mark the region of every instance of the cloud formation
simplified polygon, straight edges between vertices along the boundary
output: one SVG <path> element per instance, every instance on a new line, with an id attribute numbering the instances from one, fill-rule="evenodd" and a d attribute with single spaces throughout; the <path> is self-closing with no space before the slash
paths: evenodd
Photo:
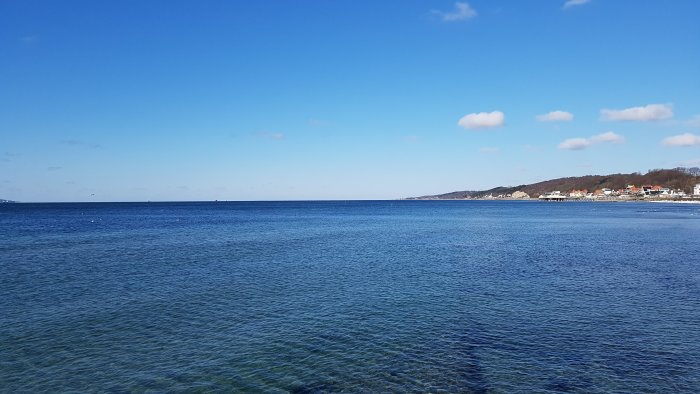
<path id="1" fill-rule="evenodd" d="M 611 131 L 608 132 L 604 133 L 587 138 L 573 138 L 565 140 L 558 145 L 558 148 L 564 150 L 583 150 L 595 144 L 606 143 L 615 143 L 619 144 L 625 142 L 625 138 Z"/>
<path id="2" fill-rule="evenodd" d="M 572 113 L 566 111 L 556 110 L 557 111 L 552 111 L 546 114 L 536 116 L 536 120 L 543 122 L 569 121 L 573 120 L 574 117 Z"/>
<path id="3" fill-rule="evenodd" d="M 329 125 L 329 122 L 321 119 L 317 119 L 313 118 L 308 120 L 308 124 L 313 127 L 324 127 Z"/>
<path id="4" fill-rule="evenodd" d="M 590 0 L 569 0 L 567 1 L 566 1 L 563 7 L 564 8 L 570 8 L 570 7 L 582 5 L 590 2 Z"/>
<path id="5" fill-rule="evenodd" d="M 612 143 L 625 143 L 625 138 L 611 131 L 608 132 L 604 133 L 591 137 L 590 140 L 593 143 L 611 142 Z"/>
<path id="6" fill-rule="evenodd" d="M 102 145 L 91 143 L 73 139 L 67 139 L 65 140 L 61 140 L 60 143 L 64 145 L 66 145 L 78 147 L 82 147 L 94 149 L 102 149 L 103 147 Z"/>
<path id="7" fill-rule="evenodd" d="M 494 111 L 492 112 L 488 112 L 472 113 L 464 116 L 458 121 L 458 125 L 467 129 L 486 128 L 503 126 L 505 117 L 503 112 L 499 111 Z"/>
<path id="8" fill-rule="evenodd" d="M 673 116 L 672 106 L 669 104 L 650 104 L 645 106 L 635 107 L 619 110 L 607 109 L 603 109 L 600 111 L 602 120 L 615 121 L 653 121 L 667 119 Z"/>
<path id="9" fill-rule="evenodd" d="M 583 138 L 571 138 L 561 142 L 558 146 L 559 149 L 570 150 L 581 150 L 587 148 L 591 143 L 589 139 Z"/>
<path id="10" fill-rule="evenodd" d="M 695 115 L 695 116 L 685 122 L 686 125 L 690 127 L 700 127 L 700 115 Z"/>
<path id="11" fill-rule="evenodd" d="M 4 152 L 1 156 L 0 154 L 0 162 L 10 162 L 12 157 L 15 157 L 19 155 L 17 154 L 16 154 L 8 152 Z"/>
<path id="12" fill-rule="evenodd" d="M 259 131 L 257 134 L 259 137 L 269 139 L 280 140 L 284 139 L 284 134 L 279 132 L 278 132 Z"/>
<path id="13" fill-rule="evenodd" d="M 687 160 L 680 163 L 683 166 L 695 167 L 693 166 L 700 166 L 700 158 L 696 159 Z"/>
<path id="14" fill-rule="evenodd" d="M 669 137 L 664 139 L 662 143 L 667 146 L 676 146 L 687 147 L 689 146 L 700 145 L 700 136 L 689 133 L 685 133 L 678 135 Z"/>
<path id="15" fill-rule="evenodd" d="M 443 21 L 450 22 L 467 20 L 476 16 L 477 12 L 466 2 L 456 2 L 454 5 L 455 9 L 453 10 L 455 11 L 447 12 L 436 10 L 431 11 L 435 14 L 440 16 Z"/>

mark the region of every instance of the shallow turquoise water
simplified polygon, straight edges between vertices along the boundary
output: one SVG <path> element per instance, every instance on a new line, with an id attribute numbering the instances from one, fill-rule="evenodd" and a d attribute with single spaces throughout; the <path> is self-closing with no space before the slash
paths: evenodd
<path id="1" fill-rule="evenodd" d="M 73 392 L 254 391 L 281 392 L 697 392 L 700 385 L 700 206 L 632 203 L 565 203 L 454 201 L 390 201 L 378 202 L 180 203 L 121 204 L 0 204 L 0 392 Z"/>

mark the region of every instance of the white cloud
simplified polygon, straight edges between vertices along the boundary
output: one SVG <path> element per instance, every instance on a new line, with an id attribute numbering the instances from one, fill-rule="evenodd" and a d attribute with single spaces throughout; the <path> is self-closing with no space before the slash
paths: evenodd
<path id="1" fill-rule="evenodd" d="M 437 15 L 441 17 L 443 21 L 449 22 L 456 21 L 461 21 L 469 19 L 475 17 L 477 13 L 468 3 L 464 2 L 457 2 L 454 4 L 455 8 L 453 12 L 445 12 L 437 10 L 433 10 L 432 12 Z"/>
<path id="2" fill-rule="evenodd" d="M 663 139 L 662 143 L 667 146 L 680 146 L 685 147 L 689 146 L 700 145 L 700 136 L 689 133 L 673 136 Z"/>
<path id="3" fill-rule="evenodd" d="M 500 111 L 494 111 L 492 112 L 488 112 L 472 113 L 464 116 L 458 121 L 458 125 L 468 129 L 479 128 L 486 128 L 502 126 L 504 123 L 504 113 Z"/>
<path id="4" fill-rule="evenodd" d="M 543 122 L 568 121 L 573 120 L 574 116 L 570 113 L 566 111 L 556 110 L 545 114 L 536 116 L 536 120 Z"/>
<path id="5" fill-rule="evenodd" d="M 570 150 L 581 150 L 587 148 L 591 143 L 589 139 L 583 138 L 571 138 L 573 139 L 568 139 L 559 144 L 558 147 L 559 149 Z"/>
<path id="6" fill-rule="evenodd" d="M 696 115 L 690 119 L 686 121 L 686 125 L 690 127 L 700 127 L 700 115 Z"/>
<path id="7" fill-rule="evenodd" d="M 587 138 L 577 138 L 567 139 L 558 145 L 558 149 L 569 150 L 583 150 L 595 144 L 606 143 L 625 143 L 625 138 L 611 131 L 608 132 L 604 133 Z"/>
<path id="8" fill-rule="evenodd" d="M 671 118 L 673 114 L 672 106 L 669 104 L 651 104 L 641 107 L 633 107 L 621 110 L 601 109 L 601 119 L 611 121 L 653 121 Z"/>
<path id="9" fill-rule="evenodd" d="M 625 138 L 611 131 L 608 132 L 604 133 L 591 137 L 590 140 L 593 143 L 609 142 L 614 143 L 625 143 Z"/>
<path id="10" fill-rule="evenodd" d="M 582 5 L 590 2 L 590 0 L 570 0 L 566 1 L 563 7 L 564 9 L 574 6 Z"/>

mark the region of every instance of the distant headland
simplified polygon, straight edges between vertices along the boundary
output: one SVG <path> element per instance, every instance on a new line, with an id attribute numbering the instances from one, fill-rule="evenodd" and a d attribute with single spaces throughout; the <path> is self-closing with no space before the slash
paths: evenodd
<path id="1" fill-rule="evenodd" d="M 575 177 L 558 178 L 531 184 L 526 184 L 515 186 L 502 186 L 480 191 L 457 191 L 441 194 L 407 198 L 411 200 L 496 199 L 502 199 L 585 200 L 700 200 L 700 168 L 696 167 L 690 168 L 679 167 L 672 169 L 659 169 L 651 170 L 645 174 L 637 173 L 601 175 L 590 175 Z"/>
<path id="2" fill-rule="evenodd" d="M 15 201 L 3 199 L 0 199 L 0 204 L 3 203 L 15 203 Z"/>

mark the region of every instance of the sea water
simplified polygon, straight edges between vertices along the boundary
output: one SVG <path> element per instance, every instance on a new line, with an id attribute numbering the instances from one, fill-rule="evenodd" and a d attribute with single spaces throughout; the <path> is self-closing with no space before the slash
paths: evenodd
<path id="1" fill-rule="evenodd" d="M 351 201 L 347 202 L 283 202 L 0 204 L 0 392 L 175 392 L 179 391 L 314 392 L 697 392 L 700 388 L 700 205 L 625 203 L 568 203 L 457 201 Z"/>

